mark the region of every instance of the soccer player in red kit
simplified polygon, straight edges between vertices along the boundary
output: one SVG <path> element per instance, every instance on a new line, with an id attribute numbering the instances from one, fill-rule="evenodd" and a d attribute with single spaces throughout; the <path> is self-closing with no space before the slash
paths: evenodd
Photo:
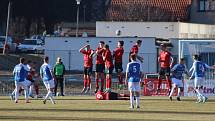
<path id="1" fill-rule="evenodd" d="M 160 47 L 161 45 L 161 50 L 160 54 L 158 58 L 158 62 L 160 63 L 159 80 L 158 84 L 157 93 L 161 92 L 160 91 L 160 87 L 162 82 L 162 79 L 164 76 L 167 81 L 168 83 L 169 93 L 172 85 L 171 84 L 170 73 L 171 69 L 170 69 L 172 65 L 173 61 L 173 57 L 172 59 L 171 54 L 167 49 L 167 45 L 165 44 L 161 44 Z"/>
<path id="2" fill-rule="evenodd" d="M 144 61 L 143 57 L 139 56 L 138 53 L 140 46 L 141 48 L 142 40 L 136 40 L 138 41 L 134 44 L 136 45 L 133 45 L 130 51 L 129 56 L 129 62 L 131 62 L 130 57 L 131 54 L 135 54 L 138 60 L 142 63 L 143 63 L 143 59 Z"/>
<path id="3" fill-rule="evenodd" d="M 104 48 L 105 51 L 103 55 L 103 60 L 105 61 L 105 65 L 106 79 L 106 88 L 105 92 L 111 92 L 112 77 L 113 67 L 114 69 L 113 61 L 110 49 L 109 50 L 109 45 L 106 44 Z"/>
<path id="4" fill-rule="evenodd" d="M 99 81 L 101 81 L 101 89 L 100 89 L 103 93 L 104 81 L 104 72 L 105 66 L 104 61 L 102 55 L 103 57 L 104 49 L 103 50 L 105 43 L 104 41 L 100 41 L 95 53 L 96 53 L 97 57 L 96 58 L 96 73 L 95 71 L 96 86 L 95 93 L 97 93 L 99 88 Z M 99 80 L 99 76 L 100 78 L 102 80 Z"/>
<path id="5" fill-rule="evenodd" d="M 84 56 L 84 87 L 81 93 L 83 94 L 84 93 L 88 93 L 90 89 L 91 81 L 91 77 L 90 77 L 92 72 L 93 64 L 92 60 L 93 61 L 92 57 L 93 51 L 94 50 L 90 49 L 90 45 L 86 44 L 88 45 L 86 45 L 79 50 L 79 52 L 81 52 Z"/>
<path id="6" fill-rule="evenodd" d="M 119 88 L 121 89 L 123 84 L 123 80 L 122 73 L 123 70 L 122 65 L 122 59 L 124 52 L 124 47 L 123 49 L 124 41 L 118 41 L 118 43 L 117 47 L 113 52 L 113 58 L 115 61 L 114 66 L 115 64 L 115 70 L 117 74 L 119 83 Z"/>

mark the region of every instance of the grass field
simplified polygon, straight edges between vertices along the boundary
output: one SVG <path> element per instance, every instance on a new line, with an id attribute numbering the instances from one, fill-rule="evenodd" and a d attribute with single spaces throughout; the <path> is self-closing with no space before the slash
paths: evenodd
<path id="1" fill-rule="evenodd" d="M 115 121 L 126 120 L 124 121 L 138 120 L 155 121 L 159 120 L 182 121 L 215 121 L 215 99 L 209 99 L 209 101 L 203 104 L 196 104 L 193 98 L 183 98 L 181 102 L 173 101 L 169 101 L 167 97 L 142 97 L 141 102 L 141 110 L 139 111 L 133 110 L 135 111 L 130 111 L 128 107 L 129 107 L 129 100 L 121 100 L 103 101 L 99 101 L 95 100 L 93 96 L 89 97 L 90 96 L 71 96 L 69 97 L 57 97 L 57 104 L 54 105 L 49 102 L 44 105 L 41 100 L 31 100 L 31 104 L 25 104 L 24 100 L 20 100 L 18 104 L 13 103 L 15 102 L 10 101 L 8 97 L 0 97 L 0 120 L 15 121 L 21 121 L 25 120 L 28 121 L 32 120 L 36 121 L 43 120 L 54 120 L 58 121 L 69 120 L 74 120 L 83 121 L 81 120 L 90 121 L 99 120 L 101 121 L 106 120 L 111 121 Z"/>

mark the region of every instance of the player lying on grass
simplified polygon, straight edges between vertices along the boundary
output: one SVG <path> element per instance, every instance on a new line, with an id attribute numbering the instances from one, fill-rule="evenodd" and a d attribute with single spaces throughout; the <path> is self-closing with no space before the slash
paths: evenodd
<path id="1" fill-rule="evenodd" d="M 198 55 L 194 55 L 193 58 L 194 61 L 192 66 L 189 71 L 190 73 L 192 70 L 192 74 L 190 78 L 190 79 L 194 78 L 194 83 L 195 91 L 197 95 L 197 103 L 203 102 L 203 103 L 207 101 L 208 98 L 203 94 L 203 83 L 205 76 L 206 69 L 215 69 L 215 66 L 210 66 L 205 63 L 201 61 L 201 57 Z"/>
<path id="2" fill-rule="evenodd" d="M 177 86 L 178 89 L 177 98 L 178 101 L 181 101 L 180 97 L 181 95 L 182 90 L 183 92 L 183 78 L 184 80 L 183 76 L 185 76 L 182 74 L 187 74 L 187 76 L 189 76 L 188 71 L 185 65 L 185 61 L 184 58 L 181 58 L 179 64 L 177 64 L 171 69 L 172 75 L 172 87 L 169 97 L 172 102 L 172 96 L 174 92 L 174 90 Z"/>
<path id="3" fill-rule="evenodd" d="M 140 109 L 140 89 L 141 91 L 140 85 L 140 81 L 142 77 L 142 67 L 140 63 L 136 61 L 136 56 L 135 54 L 131 54 L 130 56 L 131 62 L 130 62 L 127 64 L 125 80 L 125 82 L 126 86 L 128 82 L 128 88 L 130 92 L 130 109 L 134 109 L 134 95 L 136 98 L 136 108 L 139 109 Z"/>

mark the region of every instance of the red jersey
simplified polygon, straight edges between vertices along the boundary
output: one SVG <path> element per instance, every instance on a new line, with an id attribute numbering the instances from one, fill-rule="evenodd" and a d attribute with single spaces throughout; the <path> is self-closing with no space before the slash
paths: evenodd
<path id="1" fill-rule="evenodd" d="M 121 47 L 122 48 L 118 47 L 112 52 L 114 53 L 113 56 L 115 60 L 116 63 L 122 63 L 122 58 L 124 51 L 125 50 Z"/>
<path id="2" fill-rule="evenodd" d="M 104 53 L 104 57 L 105 65 L 107 68 L 113 67 L 113 61 L 112 57 L 111 52 L 108 48 Z"/>
<path id="3" fill-rule="evenodd" d="M 90 50 L 81 50 L 81 53 L 84 54 L 84 67 L 92 67 L 93 63 L 92 62 L 93 60 L 91 56 L 90 56 L 92 52 L 91 48 Z"/>
<path id="4" fill-rule="evenodd" d="M 103 49 L 98 47 L 96 50 L 97 52 L 96 64 L 104 64 L 104 61 L 102 56 L 104 52 L 104 50 Z"/>
<path id="5" fill-rule="evenodd" d="M 161 54 L 160 55 L 159 58 L 160 56 L 159 63 L 160 61 L 160 66 L 163 68 L 170 67 L 171 62 L 170 64 L 171 58 L 171 53 L 167 51 L 163 51 L 159 53 Z"/>
<path id="6" fill-rule="evenodd" d="M 130 54 L 137 54 L 139 49 L 138 50 L 138 46 L 137 45 L 133 45 L 133 46 L 130 51 Z"/>

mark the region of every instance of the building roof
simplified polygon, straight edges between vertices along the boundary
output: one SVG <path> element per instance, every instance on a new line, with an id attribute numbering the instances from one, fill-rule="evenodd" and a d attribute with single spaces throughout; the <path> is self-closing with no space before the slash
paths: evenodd
<path id="1" fill-rule="evenodd" d="M 189 10 L 191 3 L 192 0 L 112 0 L 106 14 L 106 18 L 107 20 L 116 21 L 188 21 L 189 19 Z"/>

